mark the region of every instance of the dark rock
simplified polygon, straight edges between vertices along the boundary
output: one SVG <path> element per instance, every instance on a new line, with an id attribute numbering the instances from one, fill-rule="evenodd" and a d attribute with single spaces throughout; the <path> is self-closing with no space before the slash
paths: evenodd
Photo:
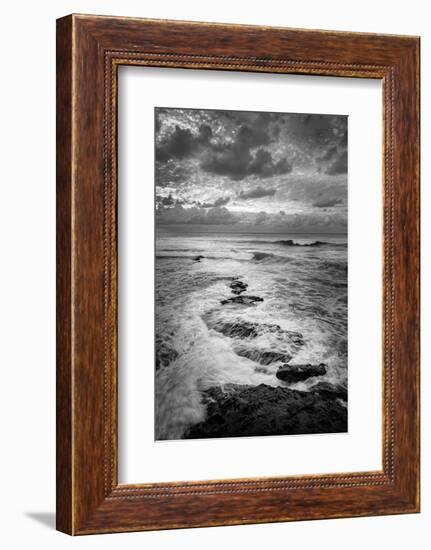
<path id="1" fill-rule="evenodd" d="M 240 320 L 228 322 L 214 318 L 211 314 L 203 317 L 208 327 L 227 336 L 242 338 L 253 338 L 266 333 L 274 333 L 278 334 L 285 339 L 286 342 L 293 345 L 298 348 L 305 344 L 301 333 L 293 331 L 288 331 L 284 330 L 278 325 L 262 324 Z"/>
<path id="2" fill-rule="evenodd" d="M 230 286 L 232 288 L 238 287 L 241 288 L 247 288 L 248 286 L 248 284 L 242 281 L 238 278 L 234 278 L 231 283 Z"/>
<path id="3" fill-rule="evenodd" d="M 322 363 L 318 365 L 305 364 L 301 365 L 291 365 L 287 364 L 280 367 L 277 372 L 276 375 L 279 379 L 287 382 L 292 383 L 305 380 L 311 377 L 320 376 L 326 374 L 326 365 Z"/>
<path id="4" fill-rule="evenodd" d="M 271 374 L 266 366 L 257 366 L 254 368 L 254 372 L 258 373 Z"/>
<path id="5" fill-rule="evenodd" d="M 274 258 L 274 254 L 270 253 L 262 252 L 255 252 L 253 255 L 253 260 L 258 261 L 266 260 L 269 259 Z"/>
<path id="6" fill-rule="evenodd" d="M 256 303 L 257 302 L 263 302 L 263 298 L 257 296 L 247 295 L 242 295 L 238 296 L 223 300 L 221 302 L 222 305 L 232 304 L 245 305 L 252 305 Z"/>
<path id="7" fill-rule="evenodd" d="M 319 395 L 334 399 L 339 398 L 347 402 L 347 387 L 341 384 L 333 384 L 329 382 L 325 381 L 320 381 L 309 390 L 315 393 L 319 393 Z"/>
<path id="8" fill-rule="evenodd" d="M 230 384 L 223 388 L 213 387 L 204 392 L 203 400 L 207 408 L 206 420 L 191 427 L 185 435 L 184 438 L 206 438 L 275 435 L 305 434 L 318 433 L 338 433 L 347 431 L 347 409 L 335 399 L 331 399 L 316 392 L 302 392 L 283 387 L 274 387 L 263 384 L 256 386 L 238 385 Z"/>
<path id="9" fill-rule="evenodd" d="M 229 322 L 209 324 L 210 327 L 226 336 L 244 338 L 254 337 L 258 336 L 259 332 L 259 324 L 249 322 L 239 321 L 237 322 Z"/>
<path id="10" fill-rule="evenodd" d="M 295 244 L 293 240 L 289 239 L 290 240 L 284 240 L 276 241 L 276 244 L 281 244 L 287 246 L 295 246 Z"/>
<path id="11" fill-rule="evenodd" d="M 234 280 L 230 285 L 231 290 L 232 288 L 232 293 L 239 295 L 240 294 L 244 292 L 245 292 L 249 285 L 239 280 Z"/>
<path id="12" fill-rule="evenodd" d="M 285 334 L 291 344 L 295 344 L 296 346 L 300 347 L 304 345 L 303 335 L 301 333 L 292 331 L 281 331 Z"/>
<path id="13" fill-rule="evenodd" d="M 162 342 L 156 341 L 155 352 L 155 366 L 157 371 L 161 367 L 166 367 L 178 357 L 178 352 L 174 349 L 169 347 L 166 343 Z"/>
<path id="14" fill-rule="evenodd" d="M 196 256 L 192 259 L 195 260 L 193 261 L 200 262 L 201 259 L 204 259 L 204 256 L 200 255 Z"/>
<path id="15" fill-rule="evenodd" d="M 235 353 L 240 356 L 245 357 L 249 359 L 262 365 L 268 365 L 280 361 L 287 362 L 291 360 L 291 355 L 282 352 L 270 351 L 269 349 L 268 351 L 250 348 L 239 348 L 235 349 Z"/>
<path id="16" fill-rule="evenodd" d="M 286 246 L 307 247 L 317 247 L 329 244 L 329 243 L 321 241 L 316 241 L 309 243 L 297 243 L 292 240 L 288 239 L 290 240 L 285 240 L 275 241 L 276 244 L 278 244 Z"/>

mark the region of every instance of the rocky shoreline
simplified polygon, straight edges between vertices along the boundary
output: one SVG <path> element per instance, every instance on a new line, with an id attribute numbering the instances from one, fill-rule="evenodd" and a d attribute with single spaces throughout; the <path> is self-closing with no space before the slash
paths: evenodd
<path id="1" fill-rule="evenodd" d="M 255 371 L 268 373 L 286 384 L 294 384 L 312 379 L 312 384 L 308 391 L 302 391 L 281 385 L 274 386 L 267 384 L 253 385 L 228 384 L 208 388 L 202 394 L 202 403 L 206 408 L 206 420 L 191 426 L 182 437 L 187 439 L 326 433 L 339 433 L 347 431 L 347 389 L 344 385 L 331 383 L 323 378 L 327 373 L 327 364 L 294 364 L 291 360 L 306 343 L 302 333 L 282 329 L 278 324 L 268 324 L 246 321 L 241 314 L 248 308 L 254 308 L 264 301 L 263 297 L 247 294 L 248 284 L 237 277 L 230 277 L 227 282 L 233 296 L 219 301 L 222 309 L 227 308 L 235 314 L 228 320 L 217 309 L 207 312 L 202 317 L 208 328 L 231 338 L 234 352 L 239 356 L 247 358 L 255 363 Z M 156 368 L 166 367 L 178 357 L 176 352 L 156 342 L 157 357 Z M 263 349 L 254 343 L 258 337 L 270 333 L 274 334 L 284 344 L 278 349 Z M 200 262 L 205 257 L 197 256 L 194 261 Z"/>
<path id="2" fill-rule="evenodd" d="M 224 387 L 213 387 L 204 392 L 203 400 L 207 407 L 207 416 L 205 421 L 192 426 L 184 436 L 185 439 L 195 439 L 229 437 L 273 435 L 284 435 L 347 432 L 347 408 L 342 400 L 346 391 L 333 385 L 331 394 L 325 382 L 325 387 L 313 389 L 308 393 L 283 387 L 275 387 L 264 384 L 253 386 L 231 384 Z"/>

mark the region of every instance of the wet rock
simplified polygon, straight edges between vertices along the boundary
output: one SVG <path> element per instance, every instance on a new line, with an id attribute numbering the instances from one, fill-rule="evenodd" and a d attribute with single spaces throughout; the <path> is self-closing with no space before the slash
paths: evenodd
<path id="1" fill-rule="evenodd" d="M 287 362 L 291 360 L 292 356 L 288 354 L 281 352 L 266 350 L 262 350 L 250 348 L 235 348 L 235 353 L 240 356 L 245 357 L 261 365 L 269 365 L 275 362 L 284 361 L 282 362 Z"/>
<path id="2" fill-rule="evenodd" d="M 321 381 L 311 387 L 310 392 L 318 393 L 322 396 L 334 399 L 339 398 L 347 402 L 347 387 L 342 384 L 333 384 L 329 382 L 325 381 Z"/>
<path id="3" fill-rule="evenodd" d="M 285 240 L 275 241 L 276 244 L 278 244 L 286 246 L 307 247 L 317 247 L 329 244 L 329 243 L 322 241 L 316 241 L 309 243 L 296 243 L 295 241 L 288 239 L 290 240 Z"/>
<path id="4" fill-rule="evenodd" d="M 209 327 L 225 335 L 226 336 L 244 338 L 253 338 L 259 335 L 259 323 L 254 323 L 242 321 L 233 322 L 215 323 L 209 323 Z"/>
<path id="5" fill-rule="evenodd" d="M 303 336 L 301 333 L 293 331 L 283 331 L 280 329 L 286 336 L 291 344 L 295 344 L 296 346 L 300 347 L 304 345 L 304 341 Z"/>
<path id="6" fill-rule="evenodd" d="M 263 366 L 256 366 L 253 371 L 257 373 L 270 374 L 269 369 L 267 367 Z"/>
<path id="7" fill-rule="evenodd" d="M 249 285 L 239 280 L 234 280 L 230 285 L 230 287 L 233 293 L 238 295 L 246 291 Z"/>
<path id="8" fill-rule="evenodd" d="M 305 364 L 299 365 L 292 365 L 286 364 L 280 367 L 277 372 L 276 375 L 278 379 L 291 383 L 302 381 L 312 377 L 325 375 L 328 367 L 322 363 L 318 365 Z"/>
<path id="9" fill-rule="evenodd" d="M 302 392 L 280 387 L 274 387 L 263 384 L 255 386 L 229 384 L 223 387 L 213 387 L 204 392 L 203 401 L 207 409 L 206 420 L 191 427 L 185 435 L 185 438 L 202 438 L 279 435 L 322 433 L 338 433 L 347 431 L 347 409 L 337 399 L 333 399 L 316 392 Z"/>
<path id="10" fill-rule="evenodd" d="M 204 256 L 200 255 L 193 257 L 193 260 L 197 262 L 200 262 L 202 258 L 203 260 L 204 258 Z"/>
<path id="11" fill-rule="evenodd" d="M 262 252 L 255 252 L 253 255 L 253 260 L 258 261 L 266 260 L 274 257 L 274 254 L 270 253 Z"/>
<path id="12" fill-rule="evenodd" d="M 208 327 L 227 336 L 241 338 L 254 338 L 260 335 L 268 333 L 275 333 L 284 339 L 288 343 L 298 348 L 304 345 L 303 335 L 300 332 L 283 330 L 280 326 L 275 324 L 273 325 L 262 323 L 249 322 L 240 319 L 232 321 L 221 321 L 211 315 L 207 315 L 204 319 Z"/>
<path id="13" fill-rule="evenodd" d="M 263 298 L 257 296 L 247 295 L 241 295 L 239 296 L 238 296 L 223 300 L 221 302 L 222 305 L 234 304 L 243 305 L 253 305 L 258 302 L 264 302 Z"/>

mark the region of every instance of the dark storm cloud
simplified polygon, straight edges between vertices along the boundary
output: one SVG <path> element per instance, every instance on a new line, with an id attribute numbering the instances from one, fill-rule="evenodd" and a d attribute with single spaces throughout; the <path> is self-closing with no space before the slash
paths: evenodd
<path id="1" fill-rule="evenodd" d="M 264 177 L 270 177 L 277 174 L 284 174 L 292 172 L 292 167 L 284 157 L 275 163 L 270 152 L 263 149 L 258 149 L 253 159 L 248 168 L 249 174 Z"/>
<path id="2" fill-rule="evenodd" d="M 227 145 L 224 144 L 207 151 L 204 159 L 201 164 L 201 168 L 206 172 L 224 176 L 228 176 L 232 179 L 239 180 L 244 178 L 247 174 L 248 167 L 251 163 L 253 159 L 251 155 L 248 147 L 244 147 L 235 142 Z"/>
<path id="3" fill-rule="evenodd" d="M 344 157 L 348 155 L 346 151 L 347 145 L 347 116 L 331 115 L 290 115 L 284 119 L 290 137 L 297 146 L 301 150 L 312 159 L 313 157 L 318 166 L 318 172 L 322 171 L 330 175 L 342 173 L 347 170 L 347 165 L 344 171 L 342 167 Z"/>
<path id="4" fill-rule="evenodd" d="M 224 116 L 235 129 L 234 136 L 227 139 L 213 139 L 215 133 L 209 124 L 200 124 L 198 134 L 190 128 L 183 127 L 178 125 L 169 133 L 156 142 L 156 160 L 163 164 L 172 159 L 178 161 L 195 156 L 200 159 L 200 167 L 205 172 L 229 177 L 233 180 L 241 180 L 248 176 L 259 176 L 264 178 L 291 172 L 292 166 L 286 159 L 274 160 L 270 151 L 264 148 L 280 138 L 280 128 L 277 126 L 269 127 L 273 117 L 267 113 L 253 114 L 224 112 Z M 161 128 L 160 113 L 156 111 L 156 130 Z"/>
<path id="5" fill-rule="evenodd" d="M 347 151 L 344 151 L 338 154 L 337 154 L 333 161 L 329 165 L 324 172 L 329 175 L 334 175 L 343 174 L 347 173 L 348 163 L 347 155 Z"/>
<path id="6" fill-rule="evenodd" d="M 240 140 L 238 141 L 214 150 L 210 152 L 200 166 L 204 171 L 220 175 L 224 175 L 234 180 L 241 180 L 248 176 L 258 176 L 265 178 L 277 175 L 286 174 L 292 172 L 292 166 L 287 160 L 283 158 L 277 161 L 274 160 L 271 153 L 267 149 L 259 148 L 253 156 L 249 146 Z"/>
<path id="7" fill-rule="evenodd" d="M 205 203 L 198 202 L 194 203 L 198 206 L 202 208 L 211 208 L 220 206 L 224 206 L 229 203 L 230 199 L 230 197 L 219 197 L 219 198 L 212 202 L 203 202 Z"/>
<path id="8" fill-rule="evenodd" d="M 305 126 L 311 126 L 310 144 L 321 151 L 320 155 L 317 155 L 315 159 L 318 166 L 318 172 L 322 172 L 328 175 L 337 175 L 347 173 L 347 117 L 337 116 L 328 116 L 324 117 L 318 116 L 311 119 L 305 117 L 304 122 Z"/>
<path id="9" fill-rule="evenodd" d="M 225 142 L 207 150 L 201 166 L 204 171 L 229 177 L 234 180 L 241 180 L 248 176 L 259 176 L 264 178 L 279 174 L 288 173 L 293 169 L 286 159 L 274 160 L 270 151 L 262 147 L 269 145 L 278 138 L 280 133 L 279 129 L 270 133 L 269 124 L 271 120 L 271 116 L 261 112 L 250 124 L 242 124 L 239 128 L 233 141 Z"/>
<path id="10" fill-rule="evenodd" d="M 345 124 L 343 129 L 341 131 L 339 137 L 338 145 L 343 148 L 346 148 L 347 146 L 347 117 L 345 123 Z"/>
<path id="11" fill-rule="evenodd" d="M 258 186 L 257 188 L 251 189 L 247 191 L 243 191 L 238 194 L 238 198 L 247 200 L 248 199 L 253 199 L 271 196 L 274 196 L 276 192 L 276 189 L 270 188 L 266 189 L 262 187 Z"/>
<path id="12" fill-rule="evenodd" d="M 173 206 L 176 202 L 176 201 L 172 196 L 172 194 L 170 194 L 166 197 L 161 197 L 160 202 L 165 206 Z"/>
<path id="13" fill-rule="evenodd" d="M 276 141 L 279 139 L 280 135 L 281 129 L 279 125 L 275 124 L 272 129 L 272 134 L 271 132 L 272 139 Z"/>
<path id="14" fill-rule="evenodd" d="M 271 141 L 271 137 L 269 133 L 268 125 L 270 121 L 270 117 L 263 113 L 260 113 L 254 121 L 250 125 L 245 124 L 240 127 L 237 136 L 237 142 L 245 147 L 252 148 L 264 145 L 269 145 Z"/>
<path id="15" fill-rule="evenodd" d="M 324 199 L 316 201 L 311 205 L 319 208 L 323 208 L 330 207 L 338 205 L 343 204 L 343 200 L 339 199 Z"/>
<path id="16" fill-rule="evenodd" d="M 326 144 L 337 144 L 341 146 L 345 146 L 347 135 L 347 117 L 338 115 L 324 115 L 308 114 L 286 119 L 288 124 L 292 129 L 297 139 L 301 139 L 306 141 L 312 146 L 322 146 Z"/>
<path id="17" fill-rule="evenodd" d="M 186 223 L 197 224 L 235 224 L 237 220 L 236 216 L 225 207 L 215 207 L 207 209 L 203 208 L 192 214 L 189 219 Z"/>
<path id="18" fill-rule="evenodd" d="M 184 166 L 180 163 L 163 163 L 159 162 L 155 174 L 155 180 L 156 186 L 163 187 L 180 187 L 188 179 L 189 175 L 189 171 L 186 166 Z"/>
<path id="19" fill-rule="evenodd" d="M 160 132 L 161 126 L 160 116 L 158 112 L 156 110 L 155 112 L 155 131 L 156 135 Z"/>
<path id="20" fill-rule="evenodd" d="M 316 159 L 319 162 L 328 162 L 332 160 L 338 153 L 337 147 L 333 146 L 328 148 L 326 152 L 321 156 Z"/>
<path id="21" fill-rule="evenodd" d="M 174 198 L 171 193 L 167 196 L 156 196 L 156 202 L 157 206 L 168 207 L 172 207 L 178 205 L 183 204 L 183 201 L 177 198 Z"/>
<path id="22" fill-rule="evenodd" d="M 156 145 L 156 160 L 162 162 L 166 162 L 172 158 L 181 159 L 188 157 L 195 153 L 200 147 L 207 144 L 211 138 L 212 134 L 211 128 L 207 124 L 202 124 L 199 129 L 199 133 L 196 135 L 188 128 L 183 128 L 177 125 L 172 133 L 167 136 Z"/>

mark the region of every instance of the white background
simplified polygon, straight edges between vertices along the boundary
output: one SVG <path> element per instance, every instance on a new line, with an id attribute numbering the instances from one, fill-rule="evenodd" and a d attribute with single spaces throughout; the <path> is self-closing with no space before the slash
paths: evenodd
<path id="1" fill-rule="evenodd" d="M 119 337 L 119 481 L 125 483 L 217 479 L 382 470 L 381 367 L 382 195 L 381 183 L 382 165 L 382 88 L 379 80 L 234 73 L 135 67 L 121 67 L 119 75 Z M 153 296 L 154 252 L 153 248 L 154 106 L 285 111 L 348 115 L 349 169 L 348 199 L 349 261 L 349 394 L 348 433 L 286 437 L 258 437 L 203 440 L 154 441 L 153 308 L 148 306 Z M 364 342 L 367 348 L 364 362 Z M 364 225 L 364 211 L 368 221 Z M 364 394 L 368 404 L 364 408 Z"/>
<path id="2" fill-rule="evenodd" d="M 55 18 L 71 12 L 110 14 L 360 31 L 413 34 L 422 35 L 422 149 L 424 153 L 431 150 L 430 104 L 431 90 L 430 70 L 431 54 L 428 2 L 413 0 L 409 2 L 364 0 L 360 2 L 305 0 L 295 3 L 267 0 L 264 4 L 245 1 L 220 0 L 216 2 L 160 0 L 143 2 L 135 0 L 59 0 L 41 3 L 16 1 L 3 5 L 1 29 L 2 50 L 2 80 L 0 108 L 1 134 L 1 198 L 0 202 L 1 268 L 0 303 L 1 311 L 2 391 L 0 399 L 1 437 L 1 543 L 4 548 L 152 548 L 236 548 L 259 549 L 266 546 L 301 548 L 361 549 L 369 547 L 407 548 L 424 549 L 429 547 L 429 526 L 431 522 L 430 382 L 431 340 L 423 337 L 422 356 L 422 378 L 423 396 L 422 419 L 423 436 L 422 515 L 333 520 L 327 521 L 97 536 L 73 539 L 54 531 L 54 393 L 55 371 L 54 334 L 55 164 Z M 422 276 L 422 326 L 425 337 L 431 332 L 431 216 L 430 163 L 423 153 L 422 182 L 422 237 L 423 247 Z"/>

